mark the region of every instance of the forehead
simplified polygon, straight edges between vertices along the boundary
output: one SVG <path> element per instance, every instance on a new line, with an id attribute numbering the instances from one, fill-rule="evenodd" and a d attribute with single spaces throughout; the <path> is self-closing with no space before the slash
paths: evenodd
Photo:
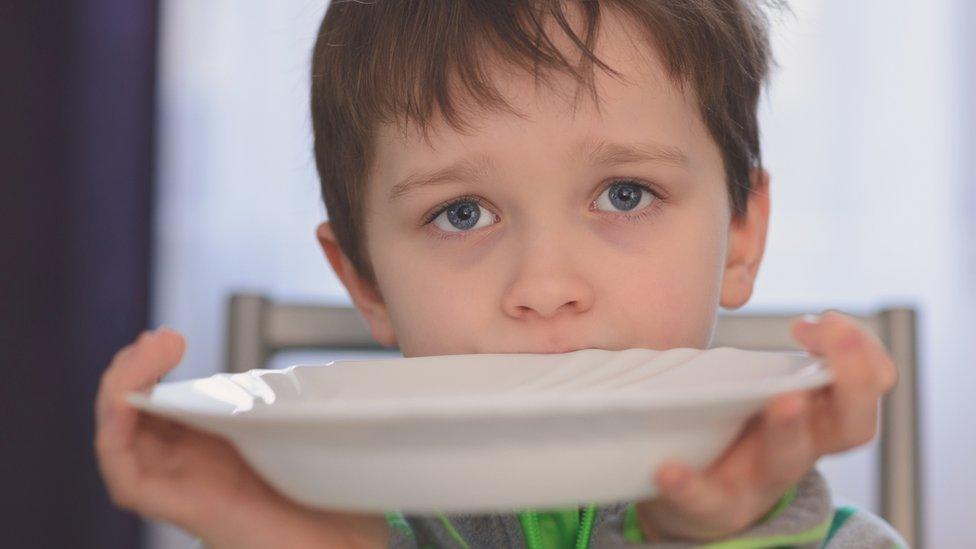
<path id="1" fill-rule="evenodd" d="M 631 19 L 617 11 L 604 9 L 593 50 L 596 57 L 618 72 L 616 76 L 594 66 L 596 99 L 569 74 L 549 72 L 545 82 L 487 52 L 491 82 L 515 113 L 481 107 L 464 95 L 458 96 L 464 120 L 472 130 L 466 131 L 453 128 L 436 112 L 425 135 L 415 124 L 383 124 L 377 129 L 375 143 L 374 178 L 378 184 L 370 186 L 385 193 L 405 177 L 418 170 L 443 165 L 456 158 L 477 156 L 505 163 L 515 149 L 562 159 L 586 148 L 586 144 L 601 141 L 648 144 L 682 152 L 688 159 L 689 169 L 704 168 L 710 163 L 720 162 L 720 154 L 701 118 L 693 88 L 680 85 L 669 77 L 657 50 Z M 567 36 L 551 22 L 546 30 L 553 42 L 570 60 L 579 61 L 580 53 Z M 570 20 L 574 25 L 580 21 L 570 12 Z M 514 142 L 523 146 L 511 147 Z"/>

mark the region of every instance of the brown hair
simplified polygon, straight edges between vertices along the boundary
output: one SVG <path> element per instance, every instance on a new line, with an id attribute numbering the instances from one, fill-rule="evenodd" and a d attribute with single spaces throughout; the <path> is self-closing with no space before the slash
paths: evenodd
<path id="1" fill-rule="evenodd" d="M 313 52 L 311 100 L 315 158 L 329 219 L 340 246 L 360 275 L 375 286 L 375 276 L 365 251 L 363 224 L 365 189 L 374 153 L 375 130 L 380 123 L 416 123 L 425 136 L 437 111 L 458 132 L 468 131 L 457 104 L 455 77 L 480 107 L 514 112 L 491 83 L 479 54 L 490 50 L 507 62 L 531 71 L 537 81 L 548 81 L 544 69 L 569 73 L 597 99 L 592 65 L 619 76 L 592 53 L 600 18 L 598 1 L 580 0 L 585 34 L 578 37 L 567 19 L 562 0 L 333 0 L 327 8 Z M 746 213 L 751 167 L 762 167 L 756 107 L 771 62 L 766 16 L 751 0 L 604 0 L 633 19 L 646 31 L 646 39 L 657 49 L 674 83 L 693 87 L 705 123 L 722 152 L 733 217 L 739 220 Z M 543 30 L 547 16 L 556 22 L 583 54 L 579 67 L 572 65 Z"/>

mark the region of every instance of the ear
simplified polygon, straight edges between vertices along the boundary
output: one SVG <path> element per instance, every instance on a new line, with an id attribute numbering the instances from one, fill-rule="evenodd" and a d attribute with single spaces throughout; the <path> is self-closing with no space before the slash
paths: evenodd
<path id="1" fill-rule="evenodd" d="M 378 289 L 356 271 L 351 261 L 340 247 L 329 222 L 320 223 L 316 230 L 316 236 L 329 262 L 350 295 L 354 305 L 366 321 L 375 340 L 385 346 L 396 346 L 397 344 L 387 308 Z"/>
<path id="2" fill-rule="evenodd" d="M 736 309 L 746 304 L 751 296 L 759 267 L 764 253 L 770 208 L 769 185 L 770 176 L 765 169 L 754 168 L 750 171 L 751 189 L 747 203 L 747 215 L 740 220 L 734 220 L 730 223 L 725 267 L 723 276 L 720 305 L 727 309 Z"/>

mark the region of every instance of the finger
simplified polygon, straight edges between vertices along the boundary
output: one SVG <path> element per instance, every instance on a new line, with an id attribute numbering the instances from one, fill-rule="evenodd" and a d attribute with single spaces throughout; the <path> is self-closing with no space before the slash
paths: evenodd
<path id="1" fill-rule="evenodd" d="M 830 453 L 852 448 L 870 441 L 877 432 L 877 409 L 879 397 L 890 388 L 893 378 L 894 366 L 883 347 L 874 335 L 852 318 L 830 310 L 823 315 L 820 324 L 806 329 L 795 326 L 795 335 L 814 353 L 825 357 L 828 365 L 835 374 L 835 380 L 826 392 L 829 404 L 823 413 L 816 414 L 812 419 L 817 442 L 821 447 L 818 452 Z"/>
<path id="2" fill-rule="evenodd" d="M 661 466 L 655 476 L 655 483 L 660 491 L 660 497 L 678 508 L 684 513 L 699 517 L 709 517 L 721 514 L 723 504 L 728 500 L 722 487 L 704 474 L 682 463 L 675 461 L 668 461 Z"/>
<path id="3" fill-rule="evenodd" d="M 131 347 L 121 360 L 111 365 L 106 375 L 106 385 L 109 393 L 120 391 L 125 392 L 148 389 L 158 381 L 158 379 L 174 368 L 180 361 L 185 350 L 185 340 L 180 334 L 168 328 L 163 327 L 153 332 L 144 333 Z"/>
<path id="4" fill-rule="evenodd" d="M 763 446 L 762 451 L 762 474 L 765 478 L 763 484 L 767 485 L 767 492 L 774 497 L 800 480 L 809 470 L 817 457 L 814 453 L 813 441 L 809 425 L 809 396 L 803 392 L 794 392 L 778 397 L 768 406 L 763 416 L 762 429 Z"/>
<path id="5" fill-rule="evenodd" d="M 738 438 L 708 470 L 701 473 L 675 462 L 667 462 L 659 471 L 657 483 L 661 491 L 661 498 L 687 515 L 707 520 L 722 531 L 740 531 L 782 496 L 783 492 L 802 478 L 812 466 L 815 460 L 808 421 L 810 395 L 801 390 L 776 397 L 761 413 L 747 424 Z"/>
<path id="6" fill-rule="evenodd" d="M 133 342 L 116 352 L 106 369 L 102 372 L 96 396 L 96 420 L 101 420 L 107 411 L 106 407 L 113 389 L 116 384 L 114 380 L 117 378 L 117 372 L 123 363 L 127 362 L 135 346 L 142 342 L 151 335 L 151 331 L 143 331 Z"/>
<path id="7" fill-rule="evenodd" d="M 133 436 L 139 422 L 139 412 L 124 400 L 124 393 L 129 390 L 143 388 L 152 384 L 160 375 L 174 366 L 182 355 L 185 345 L 179 335 L 170 330 L 163 329 L 154 334 L 145 332 L 131 345 L 117 353 L 102 379 L 96 399 L 96 434 L 94 444 L 100 470 L 113 499 L 120 506 L 131 507 L 133 503 L 133 494 L 138 493 L 139 465 L 132 450 Z"/>
<path id="8" fill-rule="evenodd" d="M 165 327 L 155 332 L 143 332 L 134 343 L 124 348 L 116 355 L 103 375 L 96 398 L 96 421 L 99 427 L 104 425 L 107 429 L 106 434 L 118 434 L 123 433 L 134 425 L 135 410 L 124 401 L 124 394 L 129 391 L 148 388 L 163 374 L 173 368 L 179 361 L 185 349 L 185 343 L 179 334 Z M 119 418 L 123 421 L 113 421 Z"/>
<path id="9" fill-rule="evenodd" d="M 143 332 L 136 341 L 120 351 L 115 357 L 103 375 L 96 403 L 101 414 L 110 412 L 109 407 L 115 408 L 124 404 L 123 395 L 130 391 L 149 389 L 161 377 L 179 363 L 185 350 L 185 339 L 178 333 L 165 327 L 153 332 Z"/>
<path id="10" fill-rule="evenodd" d="M 98 467 L 108 489 L 109 494 L 115 504 L 124 507 L 131 507 L 131 498 L 132 490 L 138 479 L 138 465 L 132 454 L 132 442 L 139 416 L 136 410 L 109 413 L 100 421 L 96 432 L 94 444 Z"/>
<path id="11" fill-rule="evenodd" d="M 813 354 L 827 358 L 840 384 L 868 388 L 880 394 L 889 391 L 897 379 L 897 369 L 880 340 L 876 335 L 859 321 L 851 316 L 831 310 L 821 315 L 819 322 L 811 324 L 799 320 L 792 323 L 793 336 Z M 846 367 L 851 365 L 861 365 L 864 367 Z"/>
<path id="12" fill-rule="evenodd" d="M 728 532 L 739 531 L 747 526 L 769 503 L 782 495 L 782 490 L 770 490 L 764 485 L 762 452 L 765 447 L 763 439 L 763 414 L 759 414 L 748 421 L 736 439 L 708 469 L 700 473 L 679 463 L 672 461 L 667 462 L 659 469 L 656 482 L 662 493 L 656 502 L 662 502 L 680 513 L 680 517 L 689 518 L 696 523 L 706 522 L 717 532 Z"/>

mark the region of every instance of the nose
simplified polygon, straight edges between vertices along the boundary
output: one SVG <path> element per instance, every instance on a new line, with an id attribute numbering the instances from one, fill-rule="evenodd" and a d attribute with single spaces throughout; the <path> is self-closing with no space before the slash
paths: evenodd
<path id="1" fill-rule="evenodd" d="M 568 256 L 559 250 L 551 247 L 544 251 L 537 248 L 524 251 L 516 276 L 506 290 L 502 302 L 502 308 L 508 316 L 521 319 L 534 317 L 549 318 L 564 314 L 583 313 L 592 307 L 594 299 L 593 288 Z"/>

